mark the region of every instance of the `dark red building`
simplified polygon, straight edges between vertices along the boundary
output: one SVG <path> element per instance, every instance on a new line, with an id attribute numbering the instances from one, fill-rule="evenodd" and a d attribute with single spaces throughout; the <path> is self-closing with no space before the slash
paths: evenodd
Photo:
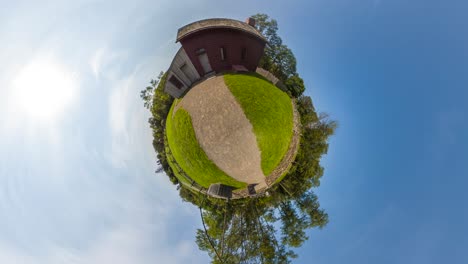
<path id="1" fill-rule="evenodd" d="M 255 23 L 253 19 L 248 19 L 248 23 L 230 19 L 208 19 L 195 22 L 180 28 L 177 35 L 177 41 L 181 43 L 184 49 L 200 75 L 202 76 L 211 71 L 220 72 L 232 69 L 232 65 L 241 65 L 250 71 L 255 71 L 263 52 L 266 41 L 264 37 L 255 29 Z"/>
<path id="2" fill-rule="evenodd" d="M 206 75 L 232 70 L 256 71 L 260 59 L 263 54 L 266 40 L 255 27 L 255 20 L 250 18 L 245 22 L 230 19 L 220 18 L 215 18 L 194 22 L 183 27 L 178 30 L 176 42 L 180 42 L 182 47 L 176 55 L 168 71 L 168 81 L 166 85 L 166 91 L 177 98 L 196 81 L 202 78 Z"/>

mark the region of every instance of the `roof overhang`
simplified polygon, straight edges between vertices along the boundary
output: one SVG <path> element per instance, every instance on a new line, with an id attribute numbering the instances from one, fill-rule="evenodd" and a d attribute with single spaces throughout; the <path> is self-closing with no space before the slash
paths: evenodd
<path id="1" fill-rule="evenodd" d="M 183 27 L 179 28 L 177 35 L 176 42 L 178 42 L 183 39 L 191 35 L 205 30 L 219 28 L 224 28 L 238 30 L 249 34 L 253 36 L 266 43 L 267 41 L 265 37 L 254 27 L 244 22 L 232 19 L 222 18 L 214 18 L 210 19 L 207 19 L 194 22 L 187 25 Z"/>

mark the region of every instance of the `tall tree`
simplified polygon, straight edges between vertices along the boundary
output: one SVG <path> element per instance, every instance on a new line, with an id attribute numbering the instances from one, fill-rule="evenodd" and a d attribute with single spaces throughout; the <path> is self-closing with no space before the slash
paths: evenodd
<path id="1" fill-rule="evenodd" d="M 284 83 L 290 94 L 294 97 L 299 97 L 305 90 L 302 79 L 301 79 L 296 71 L 296 59 L 291 49 L 285 45 L 277 33 L 278 29 L 278 24 L 276 20 L 269 18 L 269 16 L 265 14 L 257 14 L 252 16 L 256 21 L 256 28 L 264 35 L 268 42 L 265 48 L 264 54 L 261 59 L 259 66 L 271 72 Z"/>
<path id="2" fill-rule="evenodd" d="M 165 171 L 172 183 L 177 184 L 178 182 L 169 165 L 167 160 L 167 156 L 165 150 L 165 145 L 164 138 L 166 118 L 173 101 L 173 97 L 164 92 L 164 88 L 166 80 L 166 74 L 161 71 L 156 80 L 151 79 L 150 85 L 140 92 L 140 96 L 142 99 L 145 107 L 151 111 L 152 115 L 148 120 L 153 132 L 153 141 L 152 143 L 154 148 L 157 153 L 157 163 L 161 166 L 155 171 L 158 172 Z"/>
<path id="3" fill-rule="evenodd" d="M 297 98 L 298 97 L 305 91 L 305 87 L 303 79 L 299 77 L 298 73 L 294 74 L 287 79 L 286 78 L 285 84 L 287 88 L 290 92 L 292 96 Z"/>
<path id="4" fill-rule="evenodd" d="M 261 66 L 273 73 L 284 83 L 290 95 L 297 98 L 297 108 L 300 116 L 301 130 L 300 147 L 293 163 L 287 174 L 280 183 L 272 186 L 264 196 L 228 201 L 213 198 L 181 186 L 179 190 L 182 199 L 199 207 L 204 228 L 197 230 L 196 241 L 200 249 L 207 252 L 214 263 L 289 263 L 297 256 L 293 249 L 301 246 L 308 238 L 305 231 L 310 228 L 323 228 L 328 222 L 328 215 L 320 206 L 317 196 L 311 191 L 312 187 L 319 186 L 323 171 L 320 161 L 321 157 L 328 152 L 328 140 L 336 128 L 336 122 L 329 120 L 327 115 L 317 114 L 310 97 L 301 95 L 305 89 L 304 82 L 296 71 L 296 59 L 294 55 L 277 34 L 278 22 L 264 14 L 252 16 L 257 19 L 257 27 L 268 40 L 269 44 L 261 61 Z M 153 145 L 157 153 L 158 162 L 161 166 L 158 171 L 164 171 L 175 185 L 178 181 L 168 163 L 171 153 L 166 153 L 165 126 L 167 116 L 174 99 L 163 91 L 167 76 L 162 71 L 156 80 L 151 80 L 150 85 L 140 92 L 144 106 L 151 111 L 152 117 L 148 120 L 153 131 Z"/>
<path id="5" fill-rule="evenodd" d="M 306 229 L 313 227 L 322 227 L 328 222 L 328 217 L 324 211 L 320 209 L 317 197 L 310 191 L 302 194 L 297 198 L 286 195 L 277 196 L 280 192 L 275 191 L 273 196 L 254 199 L 244 199 L 241 204 L 231 204 L 224 210 L 208 210 L 203 213 L 203 217 L 207 232 L 201 229 L 197 230 L 196 241 L 200 250 L 207 251 L 212 258 L 212 263 L 288 263 L 297 256 L 292 249 L 300 246 L 307 240 Z"/>

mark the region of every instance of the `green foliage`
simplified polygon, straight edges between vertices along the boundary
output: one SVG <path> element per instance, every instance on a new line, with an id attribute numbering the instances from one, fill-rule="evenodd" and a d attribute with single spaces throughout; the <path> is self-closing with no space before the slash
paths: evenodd
<path id="1" fill-rule="evenodd" d="M 246 187 L 245 183 L 238 182 L 218 168 L 207 156 L 197 141 L 189 113 L 180 107 L 173 115 L 171 111 L 168 116 L 166 125 L 166 129 L 168 144 L 173 156 L 179 165 L 188 176 L 206 189 L 213 183 L 221 183 L 238 188 Z"/>
<path id="2" fill-rule="evenodd" d="M 298 76 L 297 74 L 294 74 L 287 79 L 286 80 L 284 84 L 285 84 L 288 90 L 291 94 L 292 96 L 297 98 L 298 97 L 305 91 L 305 87 L 303 79 Z"/>
<path id="3" fill-rule="evenodd" d="M 179 190 L 181 199 L 203 208 L 203 217 L 207 230 L 198 229 L 196 235 L 196 241 L 200 249 L 207 252 L 212 259 L 212 263 L 289 263 L 297 256 L 293 250 L 303 244 L 307 239 L 306 231 L 311 228 L 323 228 L 328 222 L 328 216 L 320 206 L 317 196 L 311 191 L 312 187 L 319 186 L 324 169 L 320 164 L 320 159 L 328 150 L 328 139 L 334 132 L 337 126 L 336 122 L 329 120 L 327 115 L 318 115 L 315 110 L 311 98 L 306 96 L 301 96 L 305 88 L 303 81 L 296 72 L 296 62 L 293 54 L 282 42 L 281 38 L 277 35 L 278 26 L 276 21 L 263 14 L 254 16 L 257 20 L 257 27 L 270 42 L 261 61 L 261 66 L 275 74 L 284 83 L 288 94 L 297 98 L 297 106 L 301 122 L 301 138 L 299 150 L 289 171 L 280 182 L 269 189 L 268 194 L 260 197 L 227 201 L 210 197 L 182 186 Z M 161 165 L 160 171 L 164 170 L 173 183 L 177 183 L 176 171 L 169 164 L 173 158 L 164 138 L 166 119 L 169 115 L 167 132 L 173 136 L 178 129 L 174 130 L 173 125 L 181 126 L 184 140 L 190 139 L 191 143 L 185 141 L 179 144 L 193 144 L 193 134 L 182 127 L 192 127 L 187 112 L 176 113 L 178 121 L 172 120 L 172 113 L 169 113 L 173 99 L 163 91 L 166 76 L 161 74 L 156 81 L 152 80 L 151 85 L 140 93 L 145 106 L 151 109 L 152 117 L 149 121 L 154 135 L 153 145 L 158 154 L 158 161 Z M 250 104 L 258 103 L 244 98 L 240 99 L 235 95 L 238 100 Z M 199 166 L 205 171 L 207 164 L 199 165 L 190 162 L 190 166 Z M 249 87 L 249 82 L 238 82 L 239 86 Z M 185 177 L 178 175 L 182 182 Z M 270 96 L 276 100 L 276 96 Z M 245 112 L 247 107 L 243 106 Z"/>
<path id="4" fill-rule="evenodd" d="M 306 192 L 296 199 L 292 199 L 290 196 L 282 194 L 281 190 L 276 190 L 271 196 L 252 199 L 246 199 L 241 201 L 235 200 L 228 202 L 224 201 L 224 205 L 211 205 L 209 200 L 199 200 L 204 208 L 203 219 L 206 226 L 206 231 L 201 229 L 197 230 L 196 241 L 200 250 L 206 251 L 212 259 L 212 263 L 288 263 L 297 256 L 292 249 L 301 246 L 307 238 L 306 233 L 307 228 L 325 225 L 328 218 L 324 211 L 319 209 L 318 198 L 311 192 Z"/>
<path id="5" fill-rule="evenodd" d="M 301 116 L 302 132 L 303 136 L 298 154 L 290 171 L 281 182 L 267 191 L 270 195 L 253 199 L 233 200 L 227 206 L 219 203 L 226 202 L 213 199 L 202 199 L 193 195 L 187 200 L 205 209 L 204 217 L 207 221 L 208 237 L 203 230 L 197 230 L 196 242 L 201 250 L 207 251 L 212 259 L 212 263 L 288 263 L 297 256 L 292 249 L 299 247 L 308 239 L 306 231 L 311 228 L 323 228 L 328 222 L 328 216 L 320 206 L 317 196 L 309 189 L 320 184 L 319 180 L 323 173 L 323 169 L 319 163 L 321 156 L 327 152 L 328 146 L 327 140 L 333 133 L 336 127 L 336 122 L 328 120 L 326 115 L 317 116 L 310 97 L 301 96 L 297 100 L 298 110 Z M 221 224 L 225 222 L 229 223 L 225 227 Z M 209 242 L 211 238 L 213 247 Z"/>
<path id="6" fill-rule="evenodd" d="M 157 162 L 161 167 L 156 170 L 157 173 L 165 171 L 172 183 L 177 185 L 178 181 L 170 168 L 165 150 L 164 137 L 165 125 L 165 121 L 173 100 L 171 96 L 164 92 L 164 88 L 166 80 L 166 75 L 161 71 L 156 80 L 150 80 L 150 86 L 141 91 L 140 95 L 144 103 L 144 106 L 150 110 L 152 114 L 148 121 L 153 132 L 153 141 L 152 143 L 154 148 L 157 153 Z"/>
<path id="7" fill-rule="evenodd" d="M 144 102 L 144 107 L 148 109 L 150 109 L 152 104 L 153 92 L 154 87 L 152 86 L 147 86 L 145 89 L 140 92 L 140 96 Z"/>
<path id="8" fill-rule="evenodd" d="M 261 154 L 261 164 L 263 173 L 267 176 L 275 169 L 282 159 L 289 147 L 292 136 L 293 117 L 291 100 L 286 94 L 275 87 L 269 82 L 255 76 L 242 74 L 226 74 L 224 77 L 226 84 L 241 106 L 246 116 L 252 125 Z"/>
<path id="9" fill-rule="evenodd" d="M 311 98 L 306 96 L 301 96 L 297 101 L 298 111 L 301 117 L 302 131 L 302 136 L 300 146 L 294 162 L 288 174 L 280 184 L 286 188 L 300 194 L 305 192 L 309 189 L 320 185 L 320 179 L 323 174 L 323 169 L 320 165 L 321 156 L 327 153 L 328 149 L 328 139 L 334 132 L 337 126 L 336 122 L 328 120 L 326 116 L 318 117 L 312 104 Z"/>
<path id="10" fill-rule="evenodd" d="M 270 19 L 268 15 L 264 14 L 257 14 L 252 16 L 256 21 L 256 28 L 266 37 L 268 44 L 266 45 L 264 53 L 260 61 L 259 66 L 269 71 L 282 81 L 285 85 L 290 95 L 294 97 L 299 97 L 305 90 L 302 78 L 301 79 L 296 71 L 296 59 L 293 53 L 284 43 L 277 33 L 278 27 L 278 22 L 274 19 Z"/>
<path id="11" fill-rule="evenodd" d="M 280 79 L 284 81 L 285 80 L 296 73 L 296 61 L 295 57 L 290 49 L 285 45 L 279 45 L 281 46 L 273 47 L 270 46 L 266 49 L 271 49 L 275 51 L 271 52 L 272 56 L 270 59 L 271 66 L 270 67 L 270 71 L 276 76 Z M 270 53 L 265 53 L 268 54 Z"/>

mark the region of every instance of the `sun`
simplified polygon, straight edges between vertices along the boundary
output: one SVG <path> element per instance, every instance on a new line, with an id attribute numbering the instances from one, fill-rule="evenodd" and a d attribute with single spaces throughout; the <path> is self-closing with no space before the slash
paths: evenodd
<path id="1" fill-rule="evenodd" d="M 77 86 L 77 81 L 76 74 L 74 74 L 58 63 L 52 60 L 33 60 L 18 72 L 12 83 L 13 93 L 12 103 L 20 113 L 25 114 L 29 117 L 43 121 L 52 121 L 61 116 L 74 99 Z"/>

